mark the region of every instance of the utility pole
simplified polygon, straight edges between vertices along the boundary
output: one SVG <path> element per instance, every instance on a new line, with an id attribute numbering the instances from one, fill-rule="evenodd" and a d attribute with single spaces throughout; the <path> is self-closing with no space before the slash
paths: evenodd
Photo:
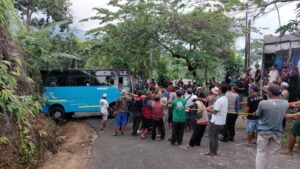
<path id="1" fill-rule="evenodd" d="M 246 12 L 246 24 L 245 22 L 246 26 L 245 41 L 245 70 L 247 70 L 250 65 L 250 57 L 251 45 L 250 47 L 251 43 L 250 45 L 251 39 L 251 19 L 248 19 L 248 12 Z"/>
<path id="2" fill-rule="evenodd" d="M 248 66 L 247 67 L 248 63 L 247 64 L 248 60 L 248 12 L 246 12 L 246 24 L 245 22 L 246 26 L 245 24 L 246 29 L 245 34 L 245 52 L 244 50 L 245 54 L 244 52 L 245 56 L 244 65 L 245 70 L 246 70 Z"/>
<path id="3" fill-rule="evenodd" d="M 251 19 L 249 19 L 248 22 L 248 31 L 247 46 L 248 46 L 247 49 L 247 68 L 250 66 L 251 62 L 250 63 L 251 53 Z"/>

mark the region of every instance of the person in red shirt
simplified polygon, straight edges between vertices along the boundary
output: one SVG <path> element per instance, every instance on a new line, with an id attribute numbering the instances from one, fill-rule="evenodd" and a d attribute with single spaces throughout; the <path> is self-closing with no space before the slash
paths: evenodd
<path id="1" fill-rule="evenodd" d="M 151 106 L 152 100 L 152 96 L 151 92 L 149 92 L 146 94 L 147 96 L 144 101 L 143 110 L 142 120 L 141 133 L 142 133 L 141 136 L 142 139 L 146 138 L 146 137 L 150 131 L 151 130 L 152 122 L 152 113 Z"/>
<path id="2" fill-rule="evenodd" d="M 163 116 L 164 104 L 160 101 L 160 97 L 158 94 L 156 97 L 155 95 L 153 102 L 151 103 L 152 115 L 152 137 L 151 135 L 152 140 L 155 140 L 156 136 L 156 129 L 157 127 L 160 134 L 160 140 L 163 140 L 165 136 L 165 132 L 164 125 Z"/>

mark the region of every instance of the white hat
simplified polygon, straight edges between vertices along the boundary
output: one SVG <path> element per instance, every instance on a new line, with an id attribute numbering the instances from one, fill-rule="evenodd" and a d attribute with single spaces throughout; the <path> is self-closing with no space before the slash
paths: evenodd
<path id="1" fill-rule="evenodd" d="M 219 88 L 217 87 L 215 87 L 211 89 L 211 92 L 217 95 L 219 94 Z"/>
<path id="2" fill-rule="evenodd" d="M 102 96 L 106 98 L 107 96 L 107 94 L 103 94 Z"/>
<path id="3" fill-rule="evenodd" d="M 289 87 L 289 84 L 285 82 L 282 82 L 281 85 L 282 87 L 287 88 Z"/>

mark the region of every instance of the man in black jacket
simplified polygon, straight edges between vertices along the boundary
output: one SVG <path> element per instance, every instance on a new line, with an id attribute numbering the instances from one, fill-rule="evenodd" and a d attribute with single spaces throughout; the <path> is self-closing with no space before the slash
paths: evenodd
<path id="1" fill-rule="evenodd" d="M 129 104 L 129 110 L 131 114 L 133 123 L 132 130 L 133 128 L 132 135 L 135 136 L 137 135 L 137 131 L 139 128 L 142 116 L 143 103 L 142 96 L 142 92 L 140 91 L 138 91 L 136 96 L 133 97 Z"/>

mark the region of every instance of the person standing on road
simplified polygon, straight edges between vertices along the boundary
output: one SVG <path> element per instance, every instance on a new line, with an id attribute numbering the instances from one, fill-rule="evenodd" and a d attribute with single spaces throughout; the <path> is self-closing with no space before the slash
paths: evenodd
<path id="1" fill-rule="evenodd" d="M 293 155 L 293 150 L 296 143 L 296 137 L 299 136 L 300 136 L 300 112 L 297 113 L 293 114 L 286 114 L 285 118 L 290 119 L 294 119 L 293 126 L 290 132 L 289 136 L 289 140 L 288 149 L 285 151 L 280 153 L 282 154 L 289 155 Z M 298 144 L 298 148 L 294 151 L 299 154 L 300 154 L 300 144 Z M 299 107 L 297 106 L 293 106 L 293 104 L 294 103 L 290 103 L 292 106 L 290 107 Z"/>
<path id="2" fill-rule="evenodd" d="M 115 113 L 115 134 L 114 132 L 113 136 L 118 136 L 118 132 L 121 131 L 121 134 L 124 135 L 124 131 L 126 127 L 127 123 L 128 115 L 128 110 L 129 98 L 127 97 L 125 92 L 122 92 L 122 96 L 118 99 L 115 106 L 115 110 L 114 115 Z"/>
<path id="3" fill-rule="evenodd" d="M 195 112 L 193 111 L 186 111 L 186 121 L 185 128 L 188 132 L 189 131 L 193 128 L 194 128 L 195 122 L 196 122 L 195 117 Z M 197 96 L 193 94 L 192 88 L 188 88 L 187 91 L 187 95 L 185 96 L 186 102 L 187 100 L 186 107 L 191 107 L 193 104 L 193 100 L 198 98 L 197 97 Z"/>
<path id="4" fill-rule="evenodd" d="M 154 98 L 153 102 L 151 103 L 152 115 L 152 137 L 151 135 L 152 140 L 155 140 L 156 136 L 156 129 L 157 127 L 160 134 L 160 139 L 163 140 L 165 136 L 164 122 L 163 119 L 164 109 L 164 105 L 160 100 L 160 96 L 158 95 L 157 94 Z"/>
<path id="5" fill-rule="evenodd" d="M 171 102 L 172 108 L 172 129 L 171 144 L 174 145 L 175 145 L 176 142 L 179 145 L 181 145 L 184 132 L 184 124 L 186 119 L 185 115 L 186 117 L 185 111 L 186 99 L 182 98 L 183 93 L 181 90 L 177 90 L 176 93 L 177 98 L 175 99 Z"/>
<path id="6" fill-rule="evenodd" d="M 258 128 L 257 149 L 256 160 L 256 169 L 273 169 L 276 164 L 277 153 L 280 149 L 280 145 L 281 137 L 283 130 L 282 125 L 282 121 L 288 108 L 288 101 L 284 100 L 280 98 L 281 90 L 279 85 L 273 85 L 275 84 L 269 86 L 268 92 L 269 100 L 264 100 L 260 102 L 258 108 L 256 112 L 256 117 L 257 115 L 259 119 Z"/>
<path id="7" fill-rule="evenodd" d="M 228 90 L 225 94 L 228 100 L 228 112 L 230 112 L 230 114 L 227 114 L 225 127 L 224 128 L 223 135 L 223 139 L 221 139 L 221 141 L 226 142 L 229 140 L 230 141 L 234 141 L 235 131 L 235 124 L 238 117 L 239 107 L 240 105 L 239 100 L 239 96 L 237 93 L 237 88 L 235 87 L 228 86 Z M 234 113 L 236 114 L 233 114 Z"/>
<path id="8" fill-rule="evenodd" d="M 277 65 L 273 65 L 271 68 L 270 72 L 269 73 L 269 84 L 273 83 L 273 82 L 278 80 L 279 76 L 279 73 L 277 69 Z"/>
<path id="9" fill-rule="evenodd" d="M 168 104 L 172 102 L 176 97 L 176 93 L 175 92 L 174 87 L 171 87 L 169 93 L 169 95 Z M 168 106 L 168 120 L 167 118 L 169 128 L 171 128 L 172 124 L 172 118 L 173 120 L 172 115 L 172 110 L 173 112 L 172 107 L 171 105 L 169 108 Z"/>
<path id="10" fill-rule="evenodd" d="M 218 97 L 219 93 L 219 88 L 217 87 L 215 87 L 211 89 L 211 94 L 209 94 L 206 98 L 208 107 L 214 105 L 214 104 L 216 101 Z M 209 120 L 210 120 L 212 115 L 211 114 L 210 112 L 208 115 Z"/>
<path id="11" fill-rule="evenodd" d="M 204 154 L 206 155 L 215 156 L 217 155 L 218 145 L 218 137 L 220 132 L 223 131 L 225 123 L 226 123 L 226 119 L 228 108 L 228 100 L 224 93 L 226 93 L 228 89 L 226 85 L 222 85 L 220 88 L 220 92 L 219 90 L 220 95 L 219 97 L 213 106 L 208 107 L 207 109 L 203 109 L 204 112 L 206 110 L 212 114 L 212 116 L 209 123 L 209 146 L 210 152 Z"/>
<path id="12" fill-rule="evenodd" d="M 286 82 L 282 82 L 281 85 L 281 98 L 287 100 L 288 102 L 289 98 L 289 90 L 288 92 L 289 84 Z M 286 127 L 286 118 L 284 118 L 283 121 L 282 126 L 283 124 L 283 129 L 287 128 Z"/>
<path id="13" fill-rule="evenodd" d="M 146 138 L 151 130 L 152 122 L 152 112 L 151 108 L 152 98 L 152 94 L 150 91 L 146 94 L 147 96 L 143 102 L 143 110 L 142 119 L 141 134 L 141 138 L 144 139 Z"/>
<path id="14" fill-rule="evenodd" d="M 256 111 L 260 102 L 264 99 L 263 98 L 259 93 L 259 88 L 257 85 L 253 84 L 252 86 L 251 84 L 249 91 L 250 95 L 248 99 L 246 104 L 246 108 L 245 112 L 249 113 L 248 114 L 247 117 L 246 128 L 248 144 L 246 145 L 252 145 L 254 142 L 251 141 L 256 138 L 257 127 L 258 123 L 258 117 L 254 115 Z"/>
<path id="15" fill-rule="evenodd" d="M 100 130 L 102 130 L 106 127 L 106 123 L 108 119 L 108 113 L 109 105 L 106 99 L 107 99 L 107 94 L 103 94 L 102 99 L 100 101 L 100 114 L 102 118 L 100 128 Z"/>
<path id="16" fill-rule="evenodd" d="M 143 92 L 139 91 L 137 92 L 137 96 L 133 96 L 132 99 L 129 104 L 128 108 L 131 114 L 132 122 L 133 122 L 132 129 L 132 136 L 137 136 L 137 132 L 139 128 L 142 117 L 143 104 L 142 93 Z"/>
<path id="17" fill-rule="evenodd" d="M 194 131 L 190 140 L 189 143 L 190 146 L 193 147 L 196 145 L 196 146 L 200 146 L 203 135 L 205 131 L 206 127 L 208 123 L 208 116 L 206 111 L 199 111 L 199 110 L 204 108 L 205 107 L 202 101 L 198 100 L 199 99 L 194 99 L 193 101 L 194 103 L 192 107 L 193 110 L 196 110 L 196 113 L 197 123 L 195 127 Z M 205 97 L 201 96 L 199 97 L 203 98 Z"/>

